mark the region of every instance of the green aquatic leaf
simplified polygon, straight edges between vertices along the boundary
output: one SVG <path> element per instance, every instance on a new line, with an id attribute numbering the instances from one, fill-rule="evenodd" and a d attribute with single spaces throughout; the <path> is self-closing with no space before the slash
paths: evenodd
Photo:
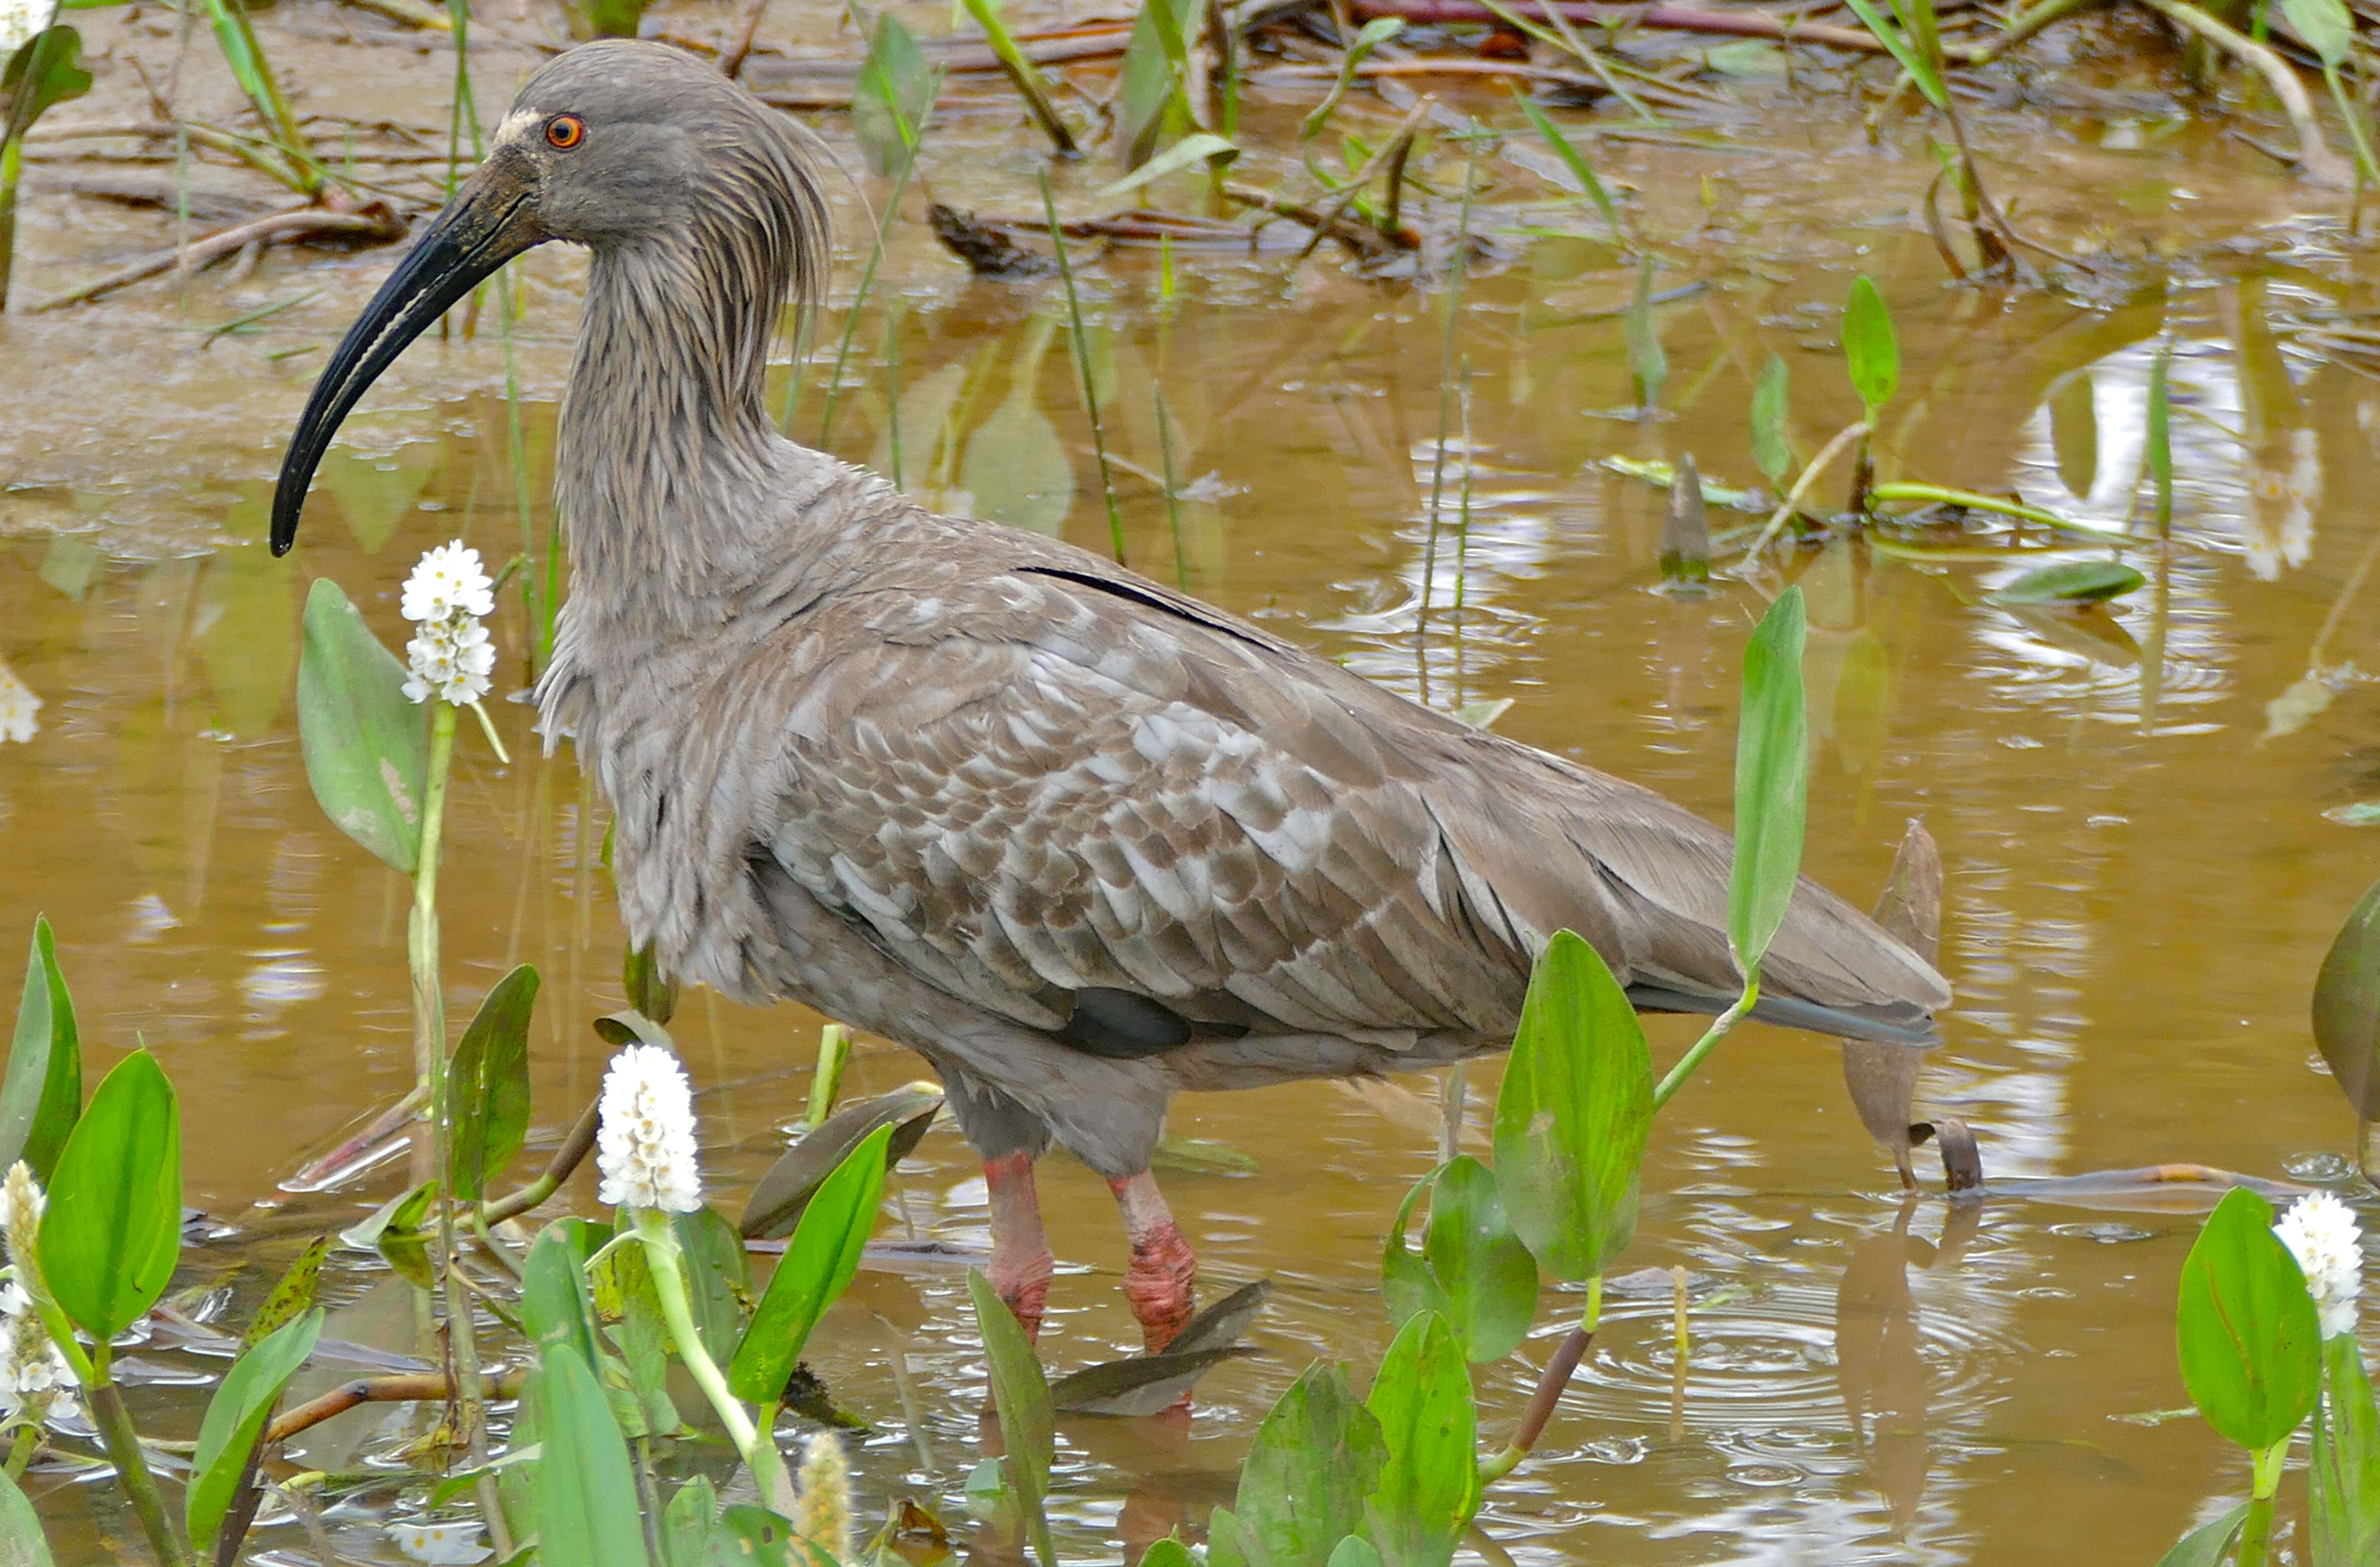
<path id="1" fill-rule="evenodd" d="M 1790 370 L 1781 357 L 1772 352 L 1758 376 L 1750 407 L 1751 448 L 1756 467 L 1780 492 L 1794 465 L 1787 429 L 1790 414 Z"/>
<path id="2" fill-rule="evenodd" d="M 8 105 L 10 113 L 0 127 L 19 135 L 50 108 L 87 93 L 95 79 L 80 64 L 81 39 L 75 27 L 55 24 L 16 50 L 0 71 L 0 105 Z"/>
<path id="3" fill-rule="evenodd" d="M 2182 1268 L 2177 1311 L 2177 1346 L 2184 1385 L 2208 1423 L 2227 1439 L 2257 1453 L 2289 1436 L 2312 1409 L 2320 1382 L 2320 1339 L 2317 1317 L 2302 1271 L 2285 1244 L 2273 1233 L 2273 1209 L 2264 1198 L 2243 1187 L 2228 1191 L 2204 1224 Z"/>
<path id="4" fill-rule="evenodd" d="M 254 1449 L 286 1385 L 312 1352 L 326 1316 L 318 1307 L 285 1324 L 238 1357 L 212 1397 L 198 1433 L 186 1503 L 186 1524 L 192 1544 L 202 1558 L 211 1557 Z"/>
<path id="5" fill-rule="evenodd" d="M 1073 156 L 1077 151 L 1075 140 L 1060 113 L 1038 69 L 1017 44 L 997 12 L 999 0 L 962 0 L 969 15 L 984 31 L 995 55 L 1034 116 L 1061 155 Z"/>
<path id="6" fill-rule="evenodd" d="M 1556 932 L 1533 969 L 1513 1047 L 1497 1099 L 1494 1122 L 1495 1177 L 1506 1218 L 1545 1273 L 1575 1282 L 1598 1275 L 1633 1237 L 1640 1165 L 1652 1111 L 1650 1055 L 1636 1013 L 1598 954 L 1573 931 Z"/>
<path id="7" fill-rule="evenodd" d="M 892 176 L 916 146 L 936 88 L 933 73 L 914 36 L 888 8 L 879 13 L 869 51 L 858 75 L 852 108 L 853 131 L 872 171 L 880 176 Z"/>
<path id="8" fill-rule="evenodd" d="M 331 1235 L 317 1236 L 295 1258 L 258 1308 L 238 1343 L 239 1354 L 244 1354 L 312 1308 L 321 1269 L 332 1244 Z"/>
<path id="9" fill-rule="evenodd" d="M 451 1123 L 449 1187 L 457 1200 L 478 1203 L 503 1174 L 525 1141 L 530 1110 L 528 1035 L 540 978 L 534 966 L 520 965 L 491 989 L 455 1048 L 447 1075 Z"/>
<path id="10" fill-rule="evenodd" d="M 664 1567 L 711 1567 L 711 1555 L 718 1527 L 718 1503 L 715 1488 L 708 1478 L 698 1475 L 676 1490 L 664 1510 L 661 1529 Z"/>
<path id="11" fill-rule="evenodd" d="M 1105 201 L 1127 194 L 1151 182 L 1210 160 L 1216 161 L 1212 166 L 1220 166 L 1239 156 L 1239 149 L 1225 138 L 1206 132 L 1194 133 L 1095 193 L 1095 200 Z"/>
<path id="12" fill-rule="evenodd" d="M 45 1183 L 81 1111 L 81 1067 L 78 1025 L 71 996 L 57 963 L 53 931 L 45 917 L 37 915 L 29 954 L 27 976 L 5 1077 L 0 1079 L 0 1172 L 22 1158 Z"/>
<path id="13" fill-rule="evenodd" d="M 1385 1454 L 1379 1476 L 1365 1508 L 1369 1538 L 1383 1567 L 1448 1567 L 1480 1503 L 1481 1485 L 1475 1453 L 1476 1424 L 1473 1387 L 1454 1331 L 1437 1312 L 1425 1312 L 1407 1320 L 1385 1354 L 1366 1403 L 1382 1431 Z"/>
<path id="14" fill-rule="evenodd" d="M 54 1295 L 75 1323 L 97 1339 L 112 1340 L 145 1314 L 165 1290 L 178 1257 L 181 1221 L 180 1125 L 175 1092 L 152 1056 L 141 1049 L 125 1058 L 101 1083 L 57 1160 L 38 1243 L 42 1270 Z"/>
<path id="15" fill-rule="evenodd" d="M 795 1141 L 754 1187 L 737 1226 L 747 1238 L 776 1239 L 792 1233 L 819 1186 L 848 1160 L 852 1152 L 880 1128 L 893 1128 L 883 1148 L 888 1170 L 914 1150 L 943 1106 L 943 1094 L 931 1083 L 917 1083 L 840 1108 Z"/>
<path id="16" fill-rule="evenodd" d="M 1232 1509 L 1250 1567 L 1327 1567 L 1339 1542 L 1364 1526 L 1366 1501 L 1378 1486 L 1387 1454 L 1380 1422 L 1352 1392 L 1342 1367 L 1317 1361 L 1279 1399 L 1258 1429 L 1243 1465 Z"/>
<path id="17" fill-rule="evenodd" d="M 1383 1567 L 1383 1555 L 1361 1535 L 1349 1535 L 1333 1549 L 1328 1561 L 1328 1567 Z"/>
<path id="18" fill-rule="evenodd" d="M 1808 750 L 1807 716 L 1802 667 L 1806 631 L 1803 592 L 1798 585 L 1788 588 L 1766 613 L 1746 648 L 1735 771 L 1735 841 L 1729 893 L 1729 933 L 1731 951 L 1742 975 L 1753 977 L 1784 917 L 1797 884 L 1804 834 Z"/>
<path id="19" fill-rule="evenodd" d="M 735 1354 L 746 1325 L 747 1305 L 751 1294 L 748 1260 L 742 1235 L 717 1209 L 707 1205 L 691 1212 L 674 1214 L 672 1223 L 679 1243 L 690 1299 L 691 1314 L 699 1338 L 716 1362 L 726 1363 Z"/>
<path id="20" fill-rule="evenodd" d="M 43 1535 L 37 1512 L 17 1481 L 0 1469 L 0 1567 L 54 1567 L 54 1560 Z"/>
<path id="21" fill-rule="evenodd" d="M 305 603 L 303 649 L 298 674 L 298 728 L 308 776 L 318 802 L 334 825 L 399 871 L 411 874 L 419 857 L 428 738 L 422 711 L 402 694 L 407 667 L 376 638 L 336 583 L 317 578 Z"/>
<path id="22" fill-rule="evenodd" d="M 1614 201 L 1592 165 L 1559 127 L 1532 98 L 1522 96 L 1517 100 L 1526 119 L 1555 152 L 1602 216 L 1614 240 L 1626 245 L 1626 235 Z"/>
<path id="23" fill-rule="evenodd" d="M 1640 410 L 1657 408 L 1669 369 L 1667 354 L 1660 342 L 1652 305 L 1653 261 L 1648 256 L 1640 262 L 1633 296 L 1622 322 L 1628 364 L 1637 390 Z"/>
<path id="24" fill-rule="evenodd" d="M 2002 605 L 2017 604 L 2094 603 L 2127 594 L 2144 585 L 2146 578 L 2139 570 L 2116 561 L 2092 560 L 2046 565 L 2030 570 L 2005 587 L 1985 595 L 1986 601 Z"/>
<path id="25" fill-rule="evenodd" d="M 1401 1328 L 1424 1312 L 1445 1318 L 1473 1365 L 1500 1361 L 1523 1342 L 1535 1317 L 1539 1284 L 1535 1259 L 1508 1222 L 1494 1174 L 1475 1160 L 1461 1154 L 1412 1190 L 1389 1235 L 1382 1258 L 1384 1296 L 1391 1324 Z M 1431 1208 L 1420 1252 L 1415 1253 L 1406 1245 L 1406 1221 L 1415 1204 L 1427 1192 Z"/>
<path id="26" fill-rule="evenodd" d="M 2325 1385 L 2315 1415 L 2309 1474 L 2313 1560 L 2316 1567 L 2328 1567 L 2380 1561 L 2380 1415 L 2354 1334 L 2346 1332 L 2324 1342 Z"/>
<path id="27" fill-rule="evenodd" d="M 2354 19 L 2343 0 L 2283 0 L 2283 11 L 2290 25 L 2314 52 L 2326 68 L 2336 70 L 2349 62 L 2355 36 Z"/>
<path id="28" fill-rule="evenodd" d="M 1170 1535 L 1150 1545 L 1141 1557 L 1139 1567 L 1198 1567 L 1198 1560 L 1190 1549 L 1177 1536 Z"/>
<path id="29" fill-rule="evenodd" d="M 558 1345 L 569 1346 L 589 1367 L 600 1367 L 599 1335 L 586 1264 L 612 1236 L 608 1227 L 573 1217 L 548 1225 L 534 1240 L 523 1263 L 520 1307 L 521 1324 L 539 1353 Z"/>
<path id="30" fill-rule="evenodd" d="M 2174 478 L 2172 458 L 2170 376 L 2172 349 L 2170 339 L 2161 341 L 2152 366 L 2148 393 L 2146 443 L 2146 461 L 2154 485 L 2155 518 L 2159 538 L 2169 538 L 2173 505 Z"/>
<path id="31" fill-rule="evenodd" d="M 1928 40 L 1886 21 L 1869 0 L 1846 0 L 1864 25 L 1880 42 L 1936 109 L 1949 110 L 1948 91 L 1938 64 L 1940 56 L 1938 38 L 1927 48 Z M 1895 1 L 1894 9 L 1904 24 L 1918 21 L 1914 7 Z M 1917 0 L 1928 23 L 1934 15 L 1926 0 Z"/>
<path id="32" fill-rule="evenodd" d="M 1853 280 L 1843 312 L 1840 330 L 1848 373 L 1873 425 L 1876 413 L 1890 401 L 1897 387 L 1899 365 L 1897 338 L 1888 308 L 1873 282 L 1864 273 Z"/>
<path id="33" fill-rule="evenodd" d="M 1148 160 L 1164 136 L 1189 123 L 1191 114 L 1182 88 L 1187 55 L 1183 32 L 1200 0 L 1143 0 L 1120 69 L 1114 103 L 1115 140 L 1127 171 Z"/>
<path id="34" fill-rule="evenodd" d="M 2380 882 L 2375 882 L 2356 904 L 2334 941 L 2316 978 L 2312 1004 L 2313 1033 L 2336 1083 L 2362 1121 L 2380 1120 Z"/>
<path id="35" fill-rule="evenodd" d="M 893 1129 L 882 1124 L 848 1155 L 810 1198 L 729 1368 L 730 1384 L 738 1396 L 765 1406 L 781 1400 L 807 1340 L 821 1316 L 848 1285 L 874 1225 L 886 1172 L 885 1151 Z"/>
<path id="36" fill-rule="evenodd" d="M 969 1269 L 968 1287 L 983 1343 L 1008 1464 L 1007 1471 L 1043 1567 L 1058 1567 L 1044 1512 L 1055 1447 L 1055 1407 L 1043 1370 L 1020 1322 L 980 1269 Z"/>
<path id="37" fill-rule="evenodd" d="M 2160 1560 L 2156 1567 L 2221 1567 L 2240 1532 L 2252 1504 L 2244 1502 L 2180 1539 Z"/>
<path id="38" fill-rule="evenodd" d="M 638 1489 L 625 1442 L 595 1375 L 576 1349 L 557 1343 L 543 1352 L 539 1413 L 542 1447 L 535 1481 L 541 1561 L 576 1567 L 651 1567 L 638 1508 Z"/>

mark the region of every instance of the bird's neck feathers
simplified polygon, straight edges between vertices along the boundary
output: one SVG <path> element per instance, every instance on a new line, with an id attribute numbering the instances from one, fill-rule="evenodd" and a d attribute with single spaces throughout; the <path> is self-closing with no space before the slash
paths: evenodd
<path id="1" fill-rule="evenodd" d="M 832 466 L 779 437 L 762 405 L 768 347 L 790 294 L 809 294 L 822 270 L 824 211 L 805 168 L 772 153 L 726 169 L 716 190 L 702 191 L 684 229 L 596 248 L 559 436 L 557 497 L 569 532 L 574 596 L 612 621 L 650 623 L 657 636 L 694 630 L 732 614 L 735 599 L 782 555 L 788 519 Z"/>

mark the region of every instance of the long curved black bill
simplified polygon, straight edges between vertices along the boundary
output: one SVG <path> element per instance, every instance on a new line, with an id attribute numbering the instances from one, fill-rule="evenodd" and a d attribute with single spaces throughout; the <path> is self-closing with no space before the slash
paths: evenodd
<path id="1" fill-rule="evenodd" d="M 344 418 L 372 383 L 418 335 L 507 261 L 546 238 L 529 213 L 527 189 L 500 156 L 480 169 L 419 238 L 344 338 L 312 391 L 282 466 L 272 511 L 271 550 L 278 557 L 292 548 L 309 485 Z"/>

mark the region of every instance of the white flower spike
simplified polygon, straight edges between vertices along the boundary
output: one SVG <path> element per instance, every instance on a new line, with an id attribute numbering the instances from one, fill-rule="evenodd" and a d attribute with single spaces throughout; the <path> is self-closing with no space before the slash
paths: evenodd
<path id="1" fill-rule="evenodd" d="M 635 1044 L 621 1050 L 608 1068 L 601 1099 L 597 1160 L 601 1176 L 598 1199 L 608 1206 L 688 1213 L 701 1208 L 701 1194 L 690 1086 L 674 1055 L 660 1046 Z"/>
<path id="2" fill-rule="evenodd" d="M 418 703 L 435 698 L 456 706 L 476 706 L 490 689 L 495 652 L 480 618 L 493 612 L 492 581 L 484 572 L 478 553 L 456 541 L 426 552 L 403 587 L 400 608 L 405 618 L 420 623 L 420 629 L 407 645 L 409 676 L 402 688 L 408 699 Z"/>
<path id="3" fill-rule="evenodd" d="M 59 7 L 57 0 L 0 0 L 0 65 L 5 65 L 17 50 L 47 30 L 55 21 Z"/>
<path id="4" fill-rule="evenodd" d="M 2350 1210 L 2333 1194 L 2318 1190 L 2297 1200 L 2274 1228 L 2302 1269 L 2318 1313 L 2322 1336 L 2326 1340 L 2354 1331 L 2359 1311 L 2362 1258 L 2359 1228 Z"/>

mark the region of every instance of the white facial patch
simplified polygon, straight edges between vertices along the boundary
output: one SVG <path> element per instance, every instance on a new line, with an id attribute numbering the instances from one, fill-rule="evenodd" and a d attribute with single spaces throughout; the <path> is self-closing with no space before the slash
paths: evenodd
<path id="1" fill-rule="evenodd" d="M 543 112 L 533 107 L 516 106 L 507 114 L 495 131 L 493 140 L 496 145 L 528 141 L 540 133 L 540 128 L 546 117 Z"/>

